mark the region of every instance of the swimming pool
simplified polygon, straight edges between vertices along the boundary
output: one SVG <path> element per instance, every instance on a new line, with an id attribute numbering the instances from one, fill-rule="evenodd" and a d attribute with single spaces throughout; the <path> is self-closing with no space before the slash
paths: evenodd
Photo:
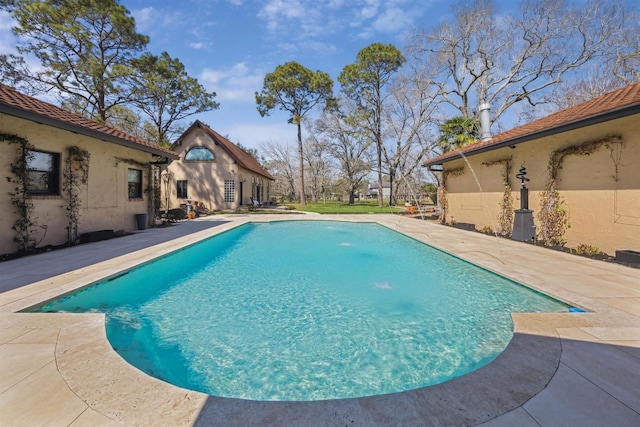
<path id="1" fill-rule="evenodd" d="M 173 384 L 219 396 L 264 400 L 311 400 L 351 397 L 395 392 L 435 384 L 477 369 L 495 358 L 512 338 L 511 312 L 567 311 L 567 306 L 412 239 L 375 224 L 294 221 L 244 225 L 134 270 L 125 275 L 40 307 L 40 311 L 99 311 L 107 313 L 107 336 L 114 347 L 126 360 L 144 371 Z"/>

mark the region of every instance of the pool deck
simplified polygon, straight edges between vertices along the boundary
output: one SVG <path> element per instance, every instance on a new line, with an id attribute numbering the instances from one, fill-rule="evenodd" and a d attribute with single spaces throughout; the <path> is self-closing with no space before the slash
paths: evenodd
<path id="1" fill-rule="evenodd" d="M 587 259 L 526 244 L 395 215 L 218 215 L 181 223 L 173 227 L 144 230 L 125 237 L 68 248 L 0 263 L 0 426 L 48 425 L 53 426 L 170 425 L 235 426 L 261 425 L 294 426 L 372 426 L 395 425 L 411 426 L 466 425 L 501 426 L 640 426 L 640 269 Z M 56 314 L 18 313 L 21 310 L 108 277 L 169 252 L 247 222 L 287 219 L 374 221 L 584 309 L 587 313 L 514 314 L 515 334 L 507 349 L 493 362 L 469 374 L 435 386 L 381 396 L 311 402 L 262 402 L 214 397 L 176 387 L 146 375 L 126 363 L 111 347 L 106 338 L 103 314 Z"/>

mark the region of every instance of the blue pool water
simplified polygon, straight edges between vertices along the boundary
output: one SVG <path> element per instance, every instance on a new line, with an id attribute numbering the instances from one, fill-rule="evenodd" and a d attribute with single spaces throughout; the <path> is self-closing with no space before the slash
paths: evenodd
<path id="1" fill-rule="evenodd" d="M 569 307 L 557 301 L 400 234 L 375 224 L 314 221 L 286 221 L 263 224 L 248 224 L 232 230 L 39 308 L 39 311 L 106 312 L 108 338 L 118 353 L 131 364 L 151 375 L 173 384 L 218 396 L 263 400 L 312 400 L 353 397 L 396 392 L 439 383 L 474 370 L 489 362 L 502 352 L 513 335 L 511 312 L 566 312 Z"/>

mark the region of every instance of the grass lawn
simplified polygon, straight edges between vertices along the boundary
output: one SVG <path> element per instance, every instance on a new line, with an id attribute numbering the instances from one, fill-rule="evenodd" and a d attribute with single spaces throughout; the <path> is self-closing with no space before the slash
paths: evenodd
<path id="1" fill-rule="evenodd" d="M 314 212 L 324 214 L 352 214 L 387 213 L 403 213 L 407 210 L 403 207 L 392 207 L 386 206 L 380 209 L 377 204 L 377 200 L 368 200 L 364 201 L 356 202 L 351 206 L 346 202 L 333 201 L 308 202 L 304 208 L 298 204 L 289 204 L 289 206 L 293 206 L 298 211 Z"/>

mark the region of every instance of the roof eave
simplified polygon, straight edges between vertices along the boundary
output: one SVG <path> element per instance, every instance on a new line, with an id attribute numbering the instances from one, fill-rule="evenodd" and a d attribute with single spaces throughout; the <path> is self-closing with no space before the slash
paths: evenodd
<path id="1" fill-rule="evenodd" d="M 542 138 L 588 126 L 594 125 L 640 113 L 640 103 L 637 103 L 617 109 L 611 110 L 604 113 L 588 117 L 538 131 L 508 139 L 504 141 L 475 149 L 471 149 L 463 153 L 457 152 L 449 157 L 435 162 L 425 162 L 422 166 L 427 168 L 431 171 L 437 171 L 441 170 L 433 169 L 434 166 L 442 166 L 442 164 L 465 157 L 507 147 L 512 147 L 516 145 L 536 139 Z"/>
<path id="2" fill-rule="evenodd" d="M 168 158 L 175 159 L 179 158 L 177 154 L 173 155 L 162 150 L 143 145 L 94 130 L 57 119 L 19 108 L 4 104 L 0 104 L 0 112 L 16 117 L 65 130 L 78 134 L 102 140 L 149 153 L 155 155 Z"/>
<path id="3" fill-rule="evenodd" d="M 172 145 L 171 143 L 170 149 L 174 149 L 182 144 L 183 139 L 187 136 L 186 135 L 190 133 L 194 128 L 199 127 L 201 128 L 201 123 L 199 120 L 195 120 L 175 141 Z"/>
<path id="4" fill-rule="evenodd" d="M 249 171 L 257 174 L 263 177 L 271 180 L 275 180 L 274 178 L 267 175 L 245 163 L 242 159 L 234 155 L 228 148 L 226 143 L 220 139 L 216 132 L 211 129 L 207 126 L 207 132 L 212 139 L 216 145 L 220 146 L 234 161 L 236 164 Z M 230 140 L 229 144 L 233 144 Z"/>

